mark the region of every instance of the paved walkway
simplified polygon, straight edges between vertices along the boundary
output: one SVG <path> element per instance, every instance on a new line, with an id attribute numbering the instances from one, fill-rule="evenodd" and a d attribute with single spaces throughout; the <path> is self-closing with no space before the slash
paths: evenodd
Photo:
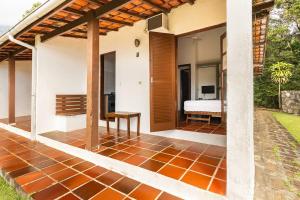
<path id="1" fill-rule="evenodd" d="M 255 200 L 293 200 L 300 199 L 300 146 L 292 137 L 272 116 L 271 112 L 264 110 L 256 110 L 255 115 L 255 136 L 254 134 L 255 145 L 256 178 L 255 195 Z"/>
<path id="2" fill-rule="evenodd" d="M 112 199 L 116 200 L 120 199 L 154 199 L 159 200 L 172 199 L 176 200 L 177 198 L 167 193 L 111 171 L 105 169 L 83 160 L 54 149 L 39 143 L 34 143 L 27 139 L 0 129 L 0 173 L 12 182 L 19 191 L 29 195 L 34 199 L 38 200 L 42 200 L 65 199 L 63 200 L 91 199 L 95 200 L 100 199 Z"/>

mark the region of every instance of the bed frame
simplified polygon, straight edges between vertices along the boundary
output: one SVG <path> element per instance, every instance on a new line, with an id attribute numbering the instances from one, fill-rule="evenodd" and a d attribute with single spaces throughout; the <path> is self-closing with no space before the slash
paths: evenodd
<path id="1" fill-rule="evenodd" d="M 214 117 L 220 117 L 222 122 L 222 112 L 211 112 L 195 111 L 185 111 L 186 116 L 187 114 L 186 122 L 188 125 L 189 120 L 206 121 L 207 121 L 209 125 L 211 122 L 211 118 Z M 200 115 L 209 116 L 207 117 L 194 117 L 191 115 Z"/>

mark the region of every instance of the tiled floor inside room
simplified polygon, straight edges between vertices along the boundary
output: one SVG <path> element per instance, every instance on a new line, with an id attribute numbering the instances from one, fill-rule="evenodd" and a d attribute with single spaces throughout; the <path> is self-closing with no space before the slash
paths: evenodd
<path id="1" fill-rule="evenodd" d="M 26 131 L 30 132 L 31 130 L 31 116 L 23 116 L 21 117 L 16 117 L 16 124 L 14 126 L 25 131 Z M 8 124 L 8 120 L 7 118 L 5 119 L 0 119 L 0 123 Z"/>
<path id="2" fill-rule="evenodd" d="M 181 121 L 183 122 L 180 122 L 178 127 L 176 128 L 180 130 L 181 130 L 197 132 L 202 133 L 214 134 L 221 135 L 226 135 L 226 126 L 225 124 L 215 123 L 208 124 L 207 122 L 200 122 L 194 121 L 187 123 L 185 121 Z"/>
<path id="3" fill-rule="evenodd" d="M 91 199 L 95 200 L 100 199 L 112 199 L 116 200 L 120 199 L 152 199 L 161 200 L 172 199 L 177 200 L 178 198 L 160 190 L 141 183 L 137 181 L 105 169 L 83 160 L 36 142 L 33 142 L 27 139 L 0 129 L 0 172 L 8 179 L 15 184 L 14 187 L 19 188 L 24 193 L 30 195 L 33 199 L 38 200 L 58 199 L 63 200 L 72 199 L 76 200 Z"/>
<path id="4" fill-rule="evenodd" d="M 106 128 L 101 127 L 99 131 L 99 149 L 94 151 L 95 153 L 128 163 L 132 165 L 137 166 L 186 183 L 202 189 L 223 195 L 225 195 L 226 187 L 226 148 L 222 147 L 175 139 L 145 134 L 141 134 L 140 136 L 136 136 L 136 133 L 131 133 L 131 136 L 127 136 L 127 133 L 121 131 L 119 134 L 115 130 L 111 129 L 110 133 L 107 133 Z M 58 132 L 52 132 L 43 134 L 45 137 L 80 148 L 85 148 L 85 129 L 66 133 Z"/>

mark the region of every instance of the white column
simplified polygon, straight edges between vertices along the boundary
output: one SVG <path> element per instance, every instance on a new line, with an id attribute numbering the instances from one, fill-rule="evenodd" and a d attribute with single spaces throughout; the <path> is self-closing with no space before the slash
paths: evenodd
<path id="1" fill-rule="evenodd" d="M 227 58 L 227 67 L 228 65 L 227 78 L 228 94 L 227 99 L 228 103 L 227 116 L 227 190 L 228 199 L 232 200 L 239 199 L 253 199 L 254 187 L 254 157 L 253 134 L 253 71 L 252 48 L 252 0 L 227 0 L 227 37 L 228 41 Z"/>
<path id="2" fill-rule="evenodd" d="M 32 140 L 36 140 L 37 132 L 37 122 L 38 124 L 37 115 L 37 92 L 38 78 L 37 73 L 38 75 L 38 57 L 36 45 L 40 44 L 41 38 L 40 40 L 40 35 L 36 35 L 35 40 L 35 48 L 36 49 L 32 50 L 32 78 L 31 105 L 31 138 Z"/>

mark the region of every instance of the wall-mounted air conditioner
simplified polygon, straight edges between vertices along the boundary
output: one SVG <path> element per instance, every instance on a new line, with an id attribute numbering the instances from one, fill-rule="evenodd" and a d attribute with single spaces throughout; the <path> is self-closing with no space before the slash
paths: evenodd
<path id="1" fill-rule="evenodd" d="M 147 30 L 153 32 L 160 32 L 167 33 L 169 32 L 168 25 L 168 16 L 166 14 L 162 13 L 148 19 L 147 22 Z"/>

